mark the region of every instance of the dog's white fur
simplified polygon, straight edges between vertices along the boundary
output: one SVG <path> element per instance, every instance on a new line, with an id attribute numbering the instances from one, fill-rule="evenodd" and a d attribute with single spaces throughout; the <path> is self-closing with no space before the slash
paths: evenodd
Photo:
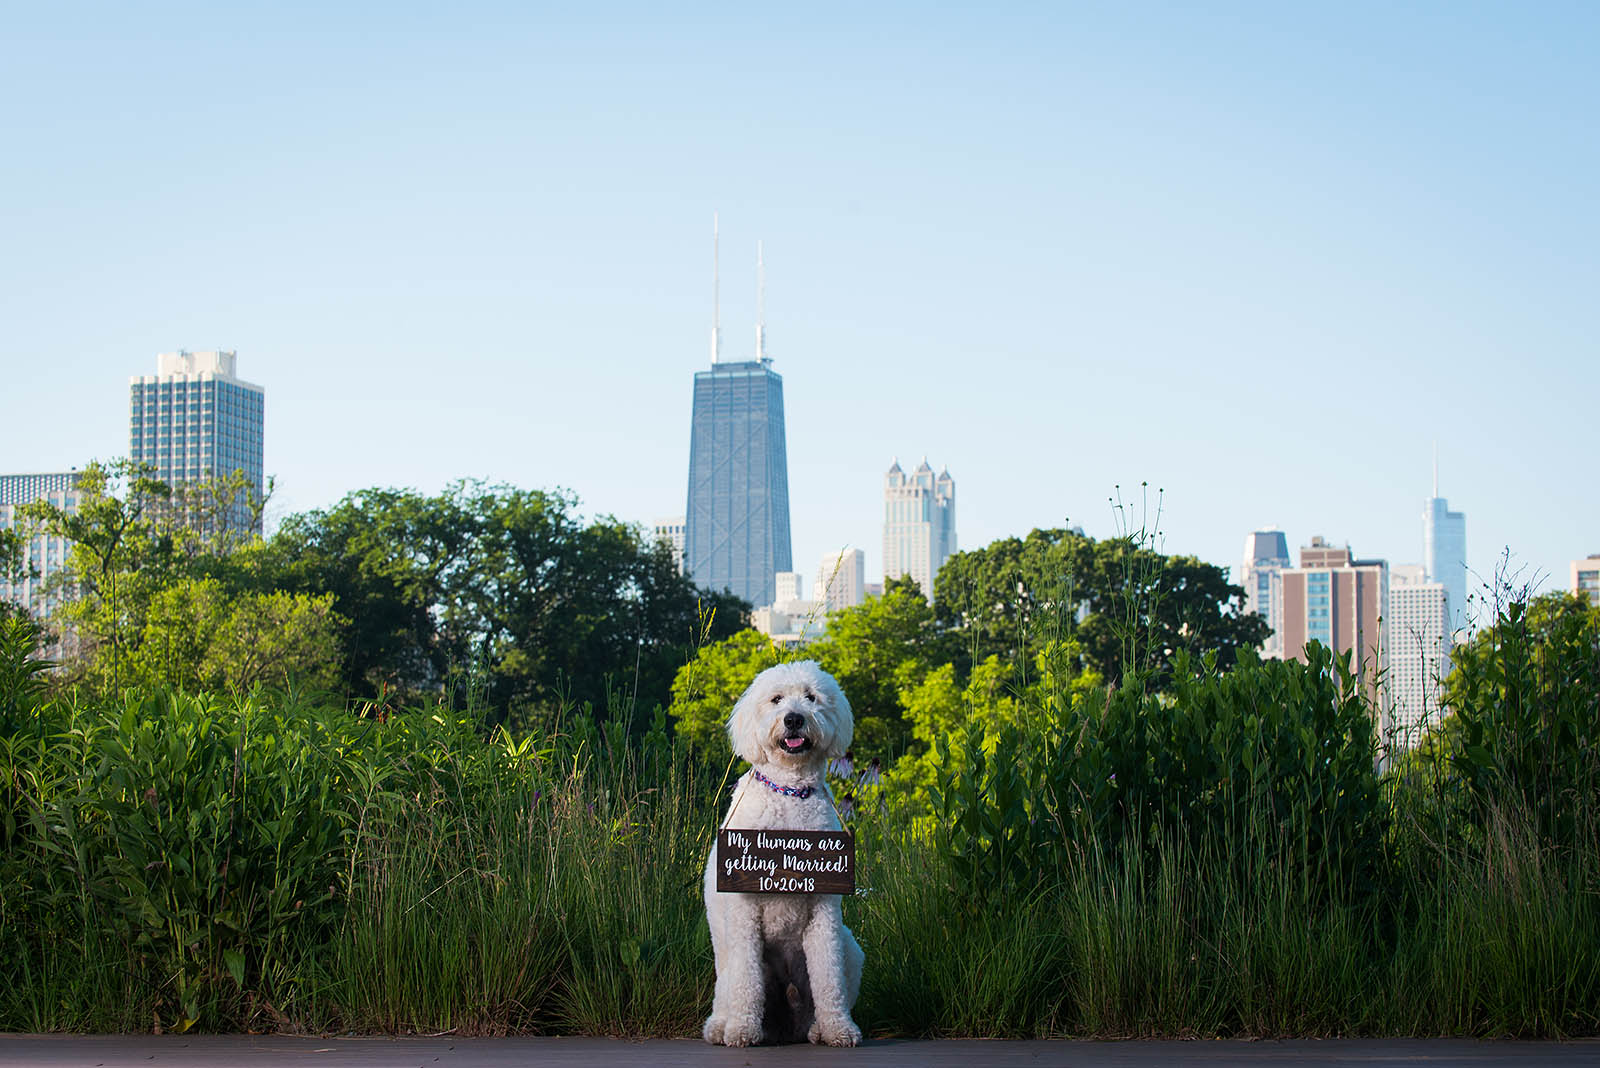
<path id="1" fill-rule="evenodd" d="M 762 1041 L 768 982 L 764 959 L 802 952 L 815 1015 L 806 1035 L 814 1043 L 854 1047 L 862 1037 L 850 1013 L 859 992 L 864 953 L 843 921 L 839 894 L 761 894 L 717 892 L 714 848 L 705 872 L 705 899 L 716 964 L 715 1004 L 702 1032 L 708 1042 L 744 1047 Z M 805 800 L 774 791 L 747 772 L 736 784 L 725 826 L 737 829 L 841 830 L 823 781 L 828 760 L 846 754 L 854 730 L 850 706 L 836 681 L 813 661 L 781 664 L 760 673 L 737 703 L 727 725 L 734 751 L 776 784 L 798 788 L 813 786 L 814 792 Z M 789 752 L 783 744 L 783 736 L 797 734 L 811 742 L 803 753 Z"/>

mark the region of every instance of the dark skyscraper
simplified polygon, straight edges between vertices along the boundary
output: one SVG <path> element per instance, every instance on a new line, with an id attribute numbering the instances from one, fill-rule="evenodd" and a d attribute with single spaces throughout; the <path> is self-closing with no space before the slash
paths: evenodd
<path id="1" fill-rule="evenodd" d="M 774 603 L 776 572 L 792 570 L 782 379 L 765 359 L 734 363 L 720 362 L 695 376 L 685 540 L 686 569 L 697 585 L 716 590 L 728 589 L 757 607 Z"/>
<path id="2" fill-rule="evenodd" d="M 764 352 L 764 306 L 758 326 L 755 359 L 738 362 L 721 362 L 719 329 L 714 312 L 711 369 L 695 374 L 684 553 L 685 568 L 697 585 L 717 591 L 727 589 L 757 607 L 774 603 L 776 572 L 792 570 L 782 379 Z M 717 282 L 714 253 L 714 295 Z"/>

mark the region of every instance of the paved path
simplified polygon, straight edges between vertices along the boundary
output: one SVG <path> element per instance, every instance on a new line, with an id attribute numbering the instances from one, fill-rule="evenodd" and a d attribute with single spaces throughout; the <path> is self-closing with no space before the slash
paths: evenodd
<path id="1" fill-rule="evenodd" d="M 1235 1042 L 939 1041 L 879 1040 L 851 1050 L 798 1046 L 732 1050 L 689 1040 L 628 1041 L 586 1038 L 304 1038 L 280 1036 L 41 1036 L 0 1034 L 0 1066 L 6 1068 L 410 1068 L 606 1068 L 610 1066 L 665 1066 L 669 1068 L 782 1068 L 824 1065 L 857 1068 L 986 1068 L 990 1066 L 1101 1068 L 1153 1068 L 1173 1065 L 1310 1066 L 1517 1068 L 1600 1066 L 1600 1040 L 1569 1042 L 1479 1042 L 1467 1040 L 1360 1040 Z"/>

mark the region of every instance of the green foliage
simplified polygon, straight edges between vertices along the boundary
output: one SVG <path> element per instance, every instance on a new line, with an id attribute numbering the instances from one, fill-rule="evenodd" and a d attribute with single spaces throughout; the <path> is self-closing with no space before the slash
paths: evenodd
<path id="1" fill-rule="evenodd" d="M 579 719 L 567 736 L 481 734 L 477 718 L 436 707 L 371 718 L 293 699 L 213 698 L 152 692 L 97 709 L 48 700 L 24 728 L 0 738 L 0 784 L 17 787 L 6 808 L 10 840 L 0 863 L 0 1029 L 116 1028 L 263 1027 L 296 1019 L 306 1026 L 623 1028 L 653 1018 L 652 1032 L 684 1030 L 709 994 L 709 980 L 683 989 L 660 980 L 708 965 L 709 947 L 694 890 L 715 821 L 715 784 L 696 779 L 698 765 L 673 757 L 662 716 L 632 745 L 622 722 Z M 676 927 L 663 928 L 657 913 L 666 898 L 678 899 Z"/>
<path id="2" fill-rule="evenodd" d="M 242 473 L 171 488 L 151 478 L 149 466 L 120 461 L 108 465 L 88 464 L 78 483 L 79 507 L 71 512 L 42 500 L 23 509 L 32 527 L 72 541 L 66 568 L 53 580 L 68 597 L 54 623 L 70 638 L 63 678 L 98 693 L 115 693 L 128 685 L 249 688 L 256 685 L 327 684 L 341 620 L 332 613 L 328 596 L 275 591 L 265 569 L 268 559 L 248 524 L 258 518 L 262 501 L 253 499 Z"/>
<path id="3" fill-rule="evenodd" d="M 1209 655 L 1217 671 L 1225 671 L 1267 636 L 1263 620 L 1241 612 L 1243 590 L 1227 583 L 1224 571 L 1189 557 L 1165 557 L 1152 548 L 1153 536 L 1142 530 L 1101 542 L 1067 530 L 1035 530 L 1025 539 L 1008 539 L 950 558 L 939 573 L 931 607 L 911 580 L 890 580 L 882 596 L 829 615 L 826 635 L 797 654 L 816 659 L 840 680 L 856 714 L 857 750 L 896 761 L 893 781 L 898 790 L 925 799 L 933 781 L 933 744 L 969 721 L 977 733 L 971 744 L 993 751 L 1000 722 L 1031 715 L 1033 708 L 1127 674 L 1143 689 L 1169 688 L 1178 657 Z M 680 670 L 671 711 L 686 736 L 708 742 L 756 671 L 775 660 L 751 654 L 762 644 L 750 639 Z M 1005 711 L 1000 689 L 1017 693 L 1023 713 Z M 715 687 L 696 684 L 696 673 L 719 679 Z"/>
<path id="4" fill-rule="evenodd" d="M 449 497 L 425 498 L 411 491 L 372 489 L 350 494 L 330 509 L 287 516 L 266 549 L 276 581 L 289 591 L 333 595 L 333 611 L 350 622 L 338 652 L 339 687 L 346 694 L 368 697 L 390 692 L 413 695 L 437 689 L 451 664 L 451 653 L 441 638 L 433 609 L 442 601 L 444 574 L 459 565 L 470 526 Z"/>
<path id="5" fill-rule="evenodd" d="M 1600 713 L 1600 611 L 1581 596 L 1562 593 L 1544 596 L 1527 603 L 1512 599 L 1493 624 L 1456 649 L 1443 696 L 1456 721 L 1449 758 L 1481 815 L 1511 804 L 1525 809 L 1546 841 L 1566 843 L 1581 835 L 1600 835 Z"/>
<path id="6" fill-rule="evenodd" d="M 0 866 L 0 1030 L 130 1031 L 163 1029 L 693 1035 L 709 1007 L 714 970 L 700 900 L 700 874 L 724 796 L 720 773 L 669 740 L 663 716 L 631 741 L 620 716 L 568 718 L 564 734 L 485 732 L 474 715 L 431 705 L 361 717 L 320 703 L 260 695 L 232 700 L 149 693 L 98 706 L 45 698 L 21 728 L 0 738 L 0 780 L 14 828 Z M 1033 857 L 1054 839 L 1025 816 L 1050 780 L 1029 715 L 997 716 L 993 750 L 977 747 L 971 779 L 997 785 L 995 867 L 1029 875 L 975 889 L 967 860 L 925 822 L 867 805 L 857 827 L 860 892 L 843 903 L 869 958 L 857 1017 L 874 1035 L 1025 1036 L 1429 1034 L 1575 1036 L 1600 1032 L 1600 858 L 1592 841 L 1551 849 L 1513 813 L 1498 814 L 1475 841 L 1391 838 L 1378 894 L 1336 893 L 1334 866 L 1289 844 L 1257 863 L 1262 831 L 1248 823 L 1210 818 L 1236 786 L 1220 782 L 1192 807 L 1179 795 L 1150 802 L 1197 816 L 1197 833 L 1149 836 L 1132 826 L 1076 841 L 1059 864 Z M 1264 698 L 1301 686 L 1321 709 L 1324 680 L 1271 675 L 1239 686 Z M 1278 795 L 1294 813 L 1295 786 L 1248 788 L 1263 812 Z M 1105 707 L 1103 689 L 1067 697 L 1082 721 Z M 1252 739 L 1262 755 L 1290 742 L 1264 727 Z M 1185 684 L 1204 692 L 1218 683 L 1191 664 Z M 1220 692 L 1208 699 L 1242 706 L 1245 696 Z M 1152 756 L 1177 746 L 1146 741 Z"/>
<path id="7" fill-rule="evenodd" d="M 958 683 L 954 665 L 948 663 L 928 673 L 921 682 L 901 692 L 916 746 L 894 764 L 885 784 L 891 794 L 908 798 L 925 807 L 933 802 L 941 770 L 955 767 L 950 755 L 952 743 L 960 751 L 964 745 L 986 759 L 1005 752 L 1058 708 L 1100 692 L 1100 677 L 1092 672 L 1076 673 L 1077 651 L 1071 640 L 1052 644 L 1040 653 L 1031 682 L 1023 685 L 1020 673 L 995 655 L 975 665 L 964 687 Z"/>
<path id="8" fill-rule="evenodd" d="M 747 628 L 738 602 L 695 595 L 664 553 L 615 520 L 578 521 L 572 498 L 464 483 L 437 497 L 375 490 L 289 522 L 266 544 L 192 523 L 194 505 L 122 469 L 89 478 L 90 523 L 68 579 L 83 595 L 73 617 L 90 652 L 76 691 L 42 689 L 37 627 L 0 621 L 0 1030 L 260 1029 L 692 1034 L 709 1006 L 713 973 L 698 884 L 727 784 L 725 718 L 752 677 L 781 658 L 816 657 L 845 683 L 867 751 L 898 756 L 882 790 L 859 795 L 860 892 L 844 905 L 870 959 L 860 1019 L 878 1034 L 1034 1035 L 1427 1033 L 1576 1035 L 1600 1032 L 1600 837 L 1594 833 L 1597 613 L 1559 597 L 1513 607 L 1460 654 L 1445 694 L 1455 714 L 1385 781 L 1373 775 L 1372 713 L 1342 660 L 1313 645 L 1306 663 L 1260 662 L 1248 649 L 1258 628 L 1219 569 L 1161 555 L 1144 529 L 1104 542 L 1048 530 L 956 558 L 931 607 L 909 583 L 832 618 L 827 640 L 789 653 Z M 315 694 L 326 682 L 378 698 L 351 711 Z M 674 671 L 671 712 L 644 713 Z"/>
<path id="9" fill-rule="evenodd" d="M 1153 548 L 1154 534 L 1141 530 L 1100 542 L 1069 530 L 1034 530 L 1024 539 L 1009 538 L 952 557 L 941 569 L 935 584 L 934 610 L 941 624 L 958 632 L 975 662 L 993 656 L 1028 665 L 1047 644 L 1071 635 L 1079 641 L 1080 666 L 1115 682 L 1132 672 L 1146 684 L 1165 685 L 1175 657 L 1182 651 L 1196 657 L 1214 651 L 1219 669 L 1228 670 L 1241 650 L 1257 648 L 1269 632 L 1260 617 L 1243 612 L 1244 590 L 1228 582 L 1225 570 L 1189 556 L 1164 556 Z"/>
<path id="10" fill-rule="evenodd" d="M 1232 842 L 1252 864 L 1315 863 L 1327 886 L 1367 890 L 1379 861 L 1382 832 L 1369 710 L 1355 690 L 1346 662 L 1313 645 L 1305 662 L 1259 661 L 1247 651 L 1231 673 L 1220 673 L 1212 657 L 1196 664 L 1181 652 L 1174 659 L 1171 692 L 1157 695 L 1130 684 L 1094 693 L 1082 688 L 1043 700 L 1036 690 L 1024 715 L 991 697 L 995 709 L 969 717 L 969 722 L 1000 725 L 959 731 L 937 749 L 937 813 L 953 860 L 972 888 L 1020 887 L 1046 871 L 1064 871 L 1090 843 L 1115 848 L 1125 841 L 1149 847 L 1172 840 L 1194 849 L 1207 842 Z"/>
<path id="11" fill-rule="evenodd" d="M 15 582 L 27 573 L 27 551 L 28 541 L 21 530 L 10 527 L 0 527 L 0 581 Z"/>
<path id="12" fill-rule="evenodd" d="M 743 627 L 748 608 L 732 598 L 702 594 L 678 573 L 667 548 L 647 542 L 639 530 L 607 516 L 581 523 L 572 495 L 463 482 L 432 498 L 406 491 L 371 490 L 351 495 L 331 509 L 289 518 L 269 546 L 288 589 L 333 596 L 332 610 L 352 622 L 338 671 L 344 689 L 354 695 L 430 693 L 471 680 L 496 718 L 546 716 L 564 701 L 607 710 L 611 687 L 627 686 L 629 715 L 666 702 L 673 675 L 699 638 L 700 606 L 712 606 L 710 638 L 725 636 Z"/>
<path id="13" fill-rule="evenodd" d="M 45 690 L 45 674 L 54 664 L 38 654 L 44 634 L 43 628 L 24 616 L 0 615 L 0 735 L 10 734 L 31 719 L 35 705 Z"/>
<path id="14" fill-rule="evenodd" d="M 900 693 L 908 687 L 915 686 L 933 666 L 950 661 L 956 649 L 951 637 L 936 626 L 933 611 L 913 579 L 890 579 L 883 594 L 862 604 L 829 614 L 826 637 L 806 648 L 805 655 L 819 660 L 839 681 L 850 701 L 855 715 L 857 747 L 887 758 L 905 751 L 912 742 L 910 724 L 905 716 Z"/>
<path id="15" fill-rule="evenodd" d="M 33 529 L 65 537 L 74 543 L 67 567 L 55 581 L 69 599 L 55 620 L 73 652 L 58 679 L 106 695 L 130 685 L 249 689 L 255 685 L 335 688 L 350 697 L 402 702 L 433 697 L 447 689 L 458 702 L 471 698 L 498 720 L 547 717 L 564 703 L 607 711 L 617 690 L 629 698 L 616 707 L 637 727 L 668 697 L 672 677 L 697 642 L 727 635 L 743 626 L 748 608 L 730 596 L 700 594 L 677 570 L 667 547 L 646 542 L 640 530 L 607 517 L 581 522 L 572 496 L 463 482 L 432 498 L 397 489 L 354 493 L 332 508 L 289 517 L 268 543 L 250 532 L 262 504 L 250 497 L 241 475 L 170 487 L 151 479 L 148 465 L 90 464 L 80 479 L 76 513 L 40 501 L 24 510 Z M 713 625 L 703 634 L 696 628 L 702 606 Z"/>
<path id="16" fill-rule="evenodd" d="M 90 659 L 83 672 L 97 679 L 103 689 L 114 690 L 122 685 L 126 646 L 136 641 L 143 622 L 140 601 L 177 559 L 173 539 L 152 520 L 163 502 L 170 500 L 170 488 L 150 477 L 152 468 L 120 459 L 109 465 L 89 463 L 78 479 L 78 510 L 70 512 L 42 499 L 20 509 L 30 528 L 50 536 L 67 538 L 72 544 L 66 568 L 54 578 L 58 588 L 67 588 L 73 595 L 61 612 Z"/>
<path id="17" fill-rule="evenodd" d="M 714 760 L 726 760 L 732 755 L 725 730 L 734 705 L 758 673 L 786 659 L 784 653 L 766 636 L 752 629 L 744 629 L 720 641 L 702 645 L 691 660 L 677 672 L 672 685 L 672 701 L 669 710 L 676 737 L 707 754 Z"/>
<path id="18" fill-rule="evenodd" d="M 344 622 L 331 611 L 332 597 L 278 591 L 232 590 L 215 578 L 183 578 L 152 592 L 143 611 L 144 627 L 127 654 L 126 674 L 129 681 L 139 686 L 246 691 L 259 685 L 283 688 L 292 684 L 318 689 L 328 688 L 334 681 L 332 654 Z"/>

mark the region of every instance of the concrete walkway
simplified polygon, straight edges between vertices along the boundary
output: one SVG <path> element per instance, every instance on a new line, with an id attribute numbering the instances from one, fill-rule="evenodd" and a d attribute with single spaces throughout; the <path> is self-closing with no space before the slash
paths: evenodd
<path id="1" fill-rule="evenodd" d="M 804 1045 L 733 1050 L 689 1040 L 628 1041 L 587 1038 L 307 1038 L 280 1036 L 110 1036 L 0 1035 L 0 1066 L 7 1068 L 333 1068 L 597 1068 L 616 1065 L 679 1068 L 781 1068 L 823 1065 L 959 1068 L 1071 1066 L 1075 1068 L 1154 1068 L 1171 1065 L 1312 1066 L 1466 1066 L 1470 1068 L 1536 1068 L 1600 1066 L 1600 1039 L 1571 1042 L 1483 1042 L 1464 1040 L 1195 1041 L 872 1041 L 857 1049 L 818 1048 Z"/>

